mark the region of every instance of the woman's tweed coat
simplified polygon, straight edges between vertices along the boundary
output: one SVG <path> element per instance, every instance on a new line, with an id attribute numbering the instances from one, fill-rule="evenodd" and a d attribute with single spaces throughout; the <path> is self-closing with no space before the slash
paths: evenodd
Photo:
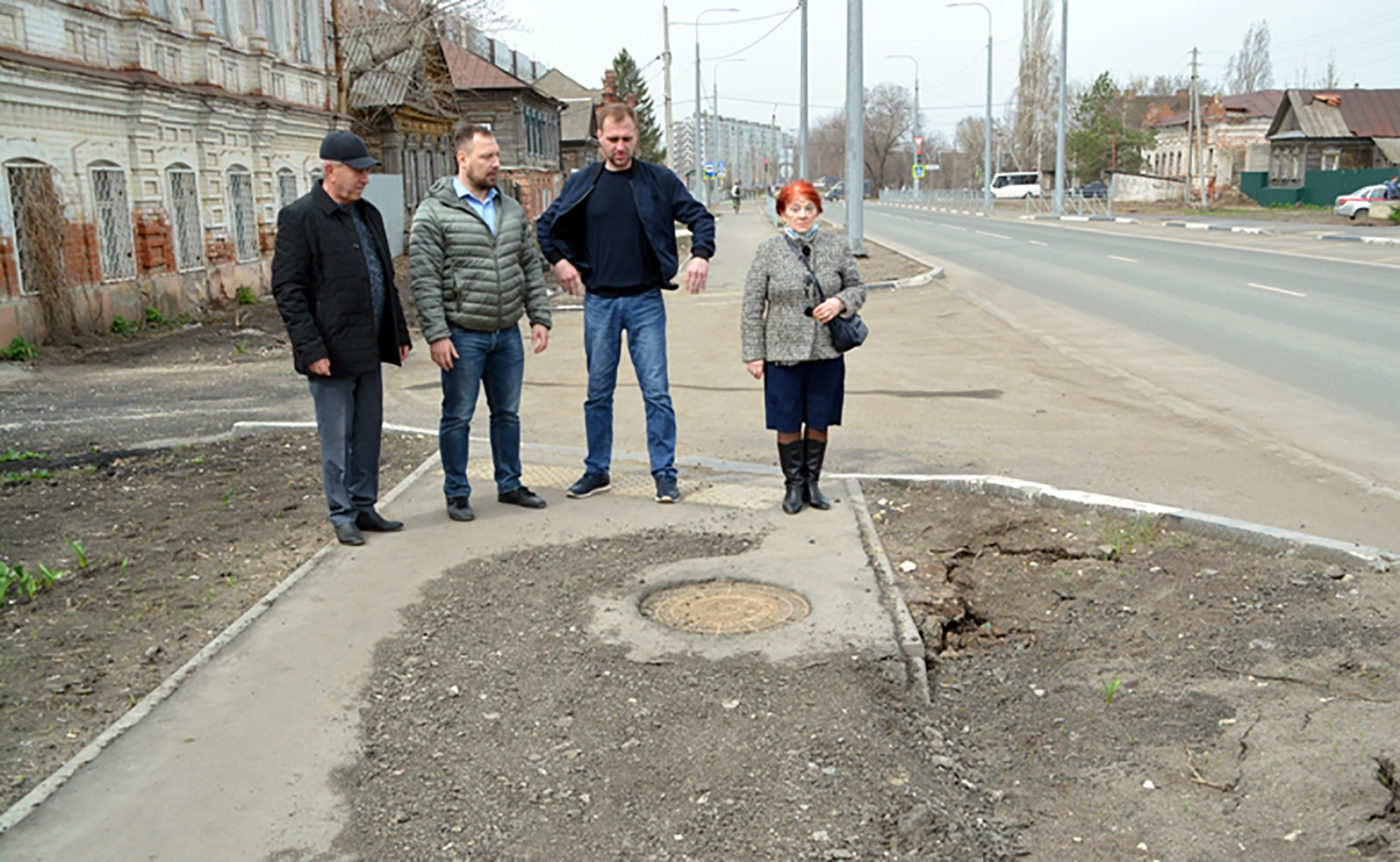
<path id="1" fill-rule="evenodd" d="M 803 283 L 809 273 L 784 234 L 760 243 L 746 280 L 741 315 L 742 358 L 746 362 L 760 359 L 780 364 L 836 358 L 841 355 L 832 347 L 828 327 L 803 312 L 822 301 L 816 286 Z M 856 314 L 865 302 L 867 292 L 847 241 L 839 234 L 819 230 L 810 242 L 795 240 L 797 247 L 810 246 L 811 254 L 809 260 L 826 297 L 837 296 L 845 303 L 844 318 Z"/>

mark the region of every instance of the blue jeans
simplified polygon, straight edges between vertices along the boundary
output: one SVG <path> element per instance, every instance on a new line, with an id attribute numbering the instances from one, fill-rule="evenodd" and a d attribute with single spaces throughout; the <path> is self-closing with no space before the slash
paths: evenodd
<path id="1" fill-rule="evenodd" d="M 439 442 L 445 476 L 444 491 L 447 498 L 469 496 L 471 489 L 466 475 L 471 420 L 474 414 L 479 390 L 484 385 L 489 413 L 489 435 L 498 494 L 513 490 L 521 486 L 520 425 L 518 414 L 524 370 L 524 349 L 518 326 L 492 331 L 463 330 L 453 326 L 449 333 L 458 355 L 451 371 L 441 371 L 443 395 Z"/>
<path id="2" fill-rule="evenodd" d="M 627 333 L 628 351 L 644 399 L 650 469 L 655 478 L 675 478 L 676 421 L 669 393 L 666 347 L 666 311 L 660 288 L 635 296 L 603 297 L 587 293 L 584 304 L 584 334 L 588 375 L 588 390 L 584 410 L 588 452 L 584 466 L 588 473 L 608 473 L 610 469 L 613 435 L 613 407 L 623 330 Z"/>
<path id="3" fill-rule="evenodd" d="M 337 525 L 354 521 L 357 513 L 371 510 L 377 499 L 382 417 L 382 375 L 378 372 L 357 377 L 332 377 L 308 376 L 308 384 L 314 403 L 322 461 L 323 489 L 328 504 L 330 521 Z"/>

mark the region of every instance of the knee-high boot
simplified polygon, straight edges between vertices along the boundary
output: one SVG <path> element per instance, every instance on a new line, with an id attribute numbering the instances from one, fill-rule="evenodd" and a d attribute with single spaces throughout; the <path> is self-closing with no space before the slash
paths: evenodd
<path id="1" fill-rule="evenodd" d="M 822 493 L 818 485 L 827 445 L 827 441 L 819 441 L 808 437 L 803 442 L 805 446 L 803 462 L 803 471 L 805 483 L 804 497 L 814 509 L 825 510 L 830 509 L 830 502 Z"/>
<path id="2" fill-rule="evenodd" d="M 784 512 L 796 515 L 804 506 L 805 475 L 804 470 L 804 444 L 802 438 L 789 443 L 778 443 L 779 460 L 785 481 L 785 493 L 782 505 Z"/>

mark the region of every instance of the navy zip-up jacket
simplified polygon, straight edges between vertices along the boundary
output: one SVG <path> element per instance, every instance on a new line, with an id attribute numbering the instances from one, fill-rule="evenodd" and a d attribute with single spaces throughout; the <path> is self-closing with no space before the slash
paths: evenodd
<path id="1" fill-rule="evenodd" d="M 635 174 L 631 182 L 637 211 L 660 267 L 662 279 L 667 282 L 674 278 L 679 267 L 674 224 L 679 221 L 692 232 L 691 252 L 694 256 L 709 259 L 715 251 L 715 222 L 712 214 L 692 196 L 672 171 L 634 158 Z M 605 166 L 601 162 L 576 172 L 567 179 L 559 196 L 537 220 L 536 228 L 540 249 L 551 264 L 566 258 L 577 268 L 585 285 L 589 284 L 592 273 L 585 242 L 585 207 L 580 206 L 592 191 Z"/>

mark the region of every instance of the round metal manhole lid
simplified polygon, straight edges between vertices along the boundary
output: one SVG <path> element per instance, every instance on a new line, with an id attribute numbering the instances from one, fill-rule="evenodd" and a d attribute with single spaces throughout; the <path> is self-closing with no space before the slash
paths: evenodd
<path id="1" fill-rule="evenodd" d="M 804 597 L 792 591 L 753 582 L 724 580 L 686 584 L 660 590 L 644 597 L 640 609 L 644 616 L 672 629 L 714 636 L 763 632 L 783 627 L 804 619 L 810 612 L 810 606 Z"/>

